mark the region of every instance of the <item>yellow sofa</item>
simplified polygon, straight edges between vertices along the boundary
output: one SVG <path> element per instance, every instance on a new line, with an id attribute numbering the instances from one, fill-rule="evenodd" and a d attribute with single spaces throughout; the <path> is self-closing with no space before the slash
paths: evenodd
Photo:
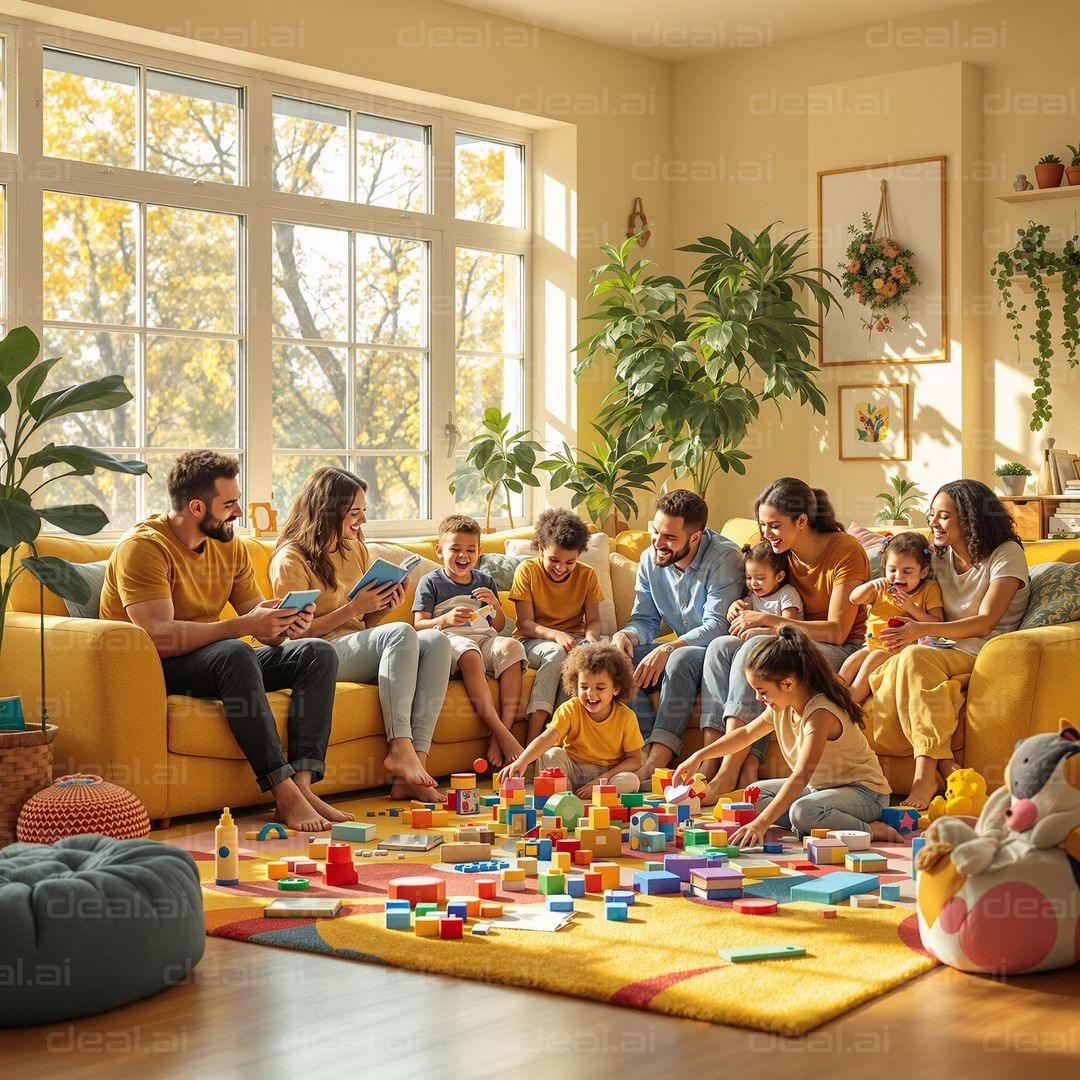
<path id="1" fill-rule="evenodd" d="M 155 821 L 264 800 L 216 702 L 165 695 L 160 663 L 147 635 L 128 623 L 70 618 L 60 599 L 46 591 L 45 604 L 49 713 L 59 727 L 55 759 L 56 771 L 95 771 L 136 792 Z M 966 711 L 953 742 L 959 760 L 978 769 L 996 786 L 1017 739 L 1055 728 L 1060 715 L 1075 715 L 1071 699 L 1072 665 L 1080 654 L 1080 622 L 1002 635 L 982 650 L 970 681 Z M 383 785 L 384 732 L 376 687 L 339 683 L 324 788 L 329 794 Z M 39 710 L 38 626 L 39 592 L 29 575 L 21 575 L 11 596 L 4 652 L 3 694 L 20 693 L 29 717 Z M 435 734 L 429 766 L 438 777 L 468 769 L 486 746 L 486 729 L 476 717 L 459 682 L 451 684 Z M 628 531 L 612 540 L 609 563 L 617 622 L 624 624 L 632 607 L 638 558 L 648 545 L 648 534 Z M 107 559 L 113 543 L 42 536 L 38 551 L 82 563 Z M 1080 560 L 1080 546 L 1063 540 L 1024 545 L 1030 563 Z M 911 758 L 880 757 L 895 790 L 906 791 L 912 776 Z M 273 542 L 242 537 L 253 557 L 261 585 L 269 596 L 266 569 Z M 721 531 L 740 545 L 756 536 L 755 522 L 731 518 Z M 484 552 L 503 552 L 506 539 L 532 536 L 530 528 L 483 537 Z M 401 546 L 434 560 L 434 537 L 396 541 Z M 764 775 L 784 775 L 787 771 L 774 742 L 766 760 Z M 283 740 L 287 694 L 269 695 Z M 686 753 L 701 745 L 696 708 L 687 732 Z M 395 616 L 409 619 L 410 594 Z"/>

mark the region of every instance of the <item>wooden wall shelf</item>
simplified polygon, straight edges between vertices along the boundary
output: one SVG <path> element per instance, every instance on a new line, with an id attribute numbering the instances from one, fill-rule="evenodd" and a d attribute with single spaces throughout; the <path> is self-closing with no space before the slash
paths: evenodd
<path id="1" fill-rule="evenodd" d="M 1046 202 L 1064 199 L 1080 198 L 1080 185 L 1072 186 L 1064 185 L 1056 188 L 1036 189 L 1030 191 L 1016 192 L 1011 192 L 997 196 L 999 200 L 1008 203 Z"/>
<path id="2" fill-rule="evenodd" d="M 1049 534 L 1049 520 L 1056 512 L 1058 504 L 1064 502 L 1080 502 L 1080 491 L 1072 494 L 1048 496 L 1031 495 L 1013 496 L 1001 496 L 1000 500 L 1006 507 L 1012 517 L 1018 534 L 1023 541 L 1046 540 Z"/>

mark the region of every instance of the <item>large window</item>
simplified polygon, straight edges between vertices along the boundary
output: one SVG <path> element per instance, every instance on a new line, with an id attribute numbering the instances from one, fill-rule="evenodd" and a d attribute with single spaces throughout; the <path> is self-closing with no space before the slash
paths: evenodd
<path id="1" fill-rule="evenodd" d="M 18 167 L 0 175 L 0 323 L 41 322 L 46 354 L 64 357 L 50 375 L 48 389 L 112 373 L 123 373 L 135 399 L 121 410 L 58 420 L 46 436 L 141 458 L 153 474 L 144 479 L 110 474 L 65 480 L 58 498 L 101 501 L 114 531 L 166 507 L 164 476 L 176 453 L 195 446 L 239 454 L 245 501 L 272 499 L 282 519 L 303 479 L 321 464 L 339 464 L 367 479 L 373 532 L 418 528 L 456 509 L 447 485 L 487 407 L 497 406 L 526 428 L 526 282 L 528 267 L 527 135 L 511 128 L 223 66 L 207 69 L 185 57 L 109 45 L 26 26 L 27 44 L 18 57 L 18 124 L 2 121 L 10 96 L 0 84 L 0 131 L 20 130 L 19 157 L 5 144 L 0 156 Z M 5 253 L 14 205 L 22 244 L 10 274 L 42 285 L 13 294 L 28 310 L 9 313 Z M 10 57 L 0 36 L 0 72 Z"/>

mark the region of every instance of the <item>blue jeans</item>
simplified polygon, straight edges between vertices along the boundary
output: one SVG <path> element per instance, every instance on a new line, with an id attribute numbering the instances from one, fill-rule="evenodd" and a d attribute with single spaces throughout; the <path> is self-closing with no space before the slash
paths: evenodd
<path id="1" fill-rule="evenodd" d="M 880 819 L 881 811 L 889 805 L 889 795 L 877 792 L 861 785 L 847 785 L 815 790 L 808 787 L 799 795 L 786 812 L 777 819 L 776 824 L 791 829 L 800 836 L 809 835 L 812 829 L 865 831 L 868 824 Z M 759 814 L 776 796 L 785 783 L 785 778 L 757 782 L 761 792 L 755 807 Z"/>
<path id="2" fill-rule="evenodd" d="M 647 743 L 658 743 L 678 754 L 696 698 L 702 685 L 702 676 L 707 650 L 701 647 L 687 646 L 672 652 L 657 684 L 640 689 L 629 704 L 637 716 L 641 733 Z M 635 666 L 657 647 L 657 642 L 635 645 L 632 662 Z M 648 694 L 659 690 L 659 707 L 655 712 Z"/>

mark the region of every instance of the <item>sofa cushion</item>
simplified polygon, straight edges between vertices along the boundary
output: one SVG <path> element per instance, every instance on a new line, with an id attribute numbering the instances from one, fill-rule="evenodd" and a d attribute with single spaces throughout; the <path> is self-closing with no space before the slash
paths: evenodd
<path id="1" fill-rule="evenodd" d="M 97 561 L 89 563 L 72 564 L 75 574 L 84 580 L 91 590 L 90 596 L 86 602 L 81 604 L 65 598 L 64 602 L 70 615 L 76 618 L 96 619 L 100 617 L 100 598 L 104 583 L 107 561 Z"/>
<path id="2" fill-rule="evenodd" d="M 1080 565 L 1061 562 L 1049 562 L 1031 567 L 1028 605 L 1020 626 L 1021 630 L 1037 627 L 1057 625 L 1062 623 L 1080 621 Z"/>
<path id="3" fill-rule="evenodd" d="M 533 556 L 529 555 L 515 555 L 500 553 L 485 553 L 480 556 L 477 568 L 494 579 L 501 593 L 510 591 L 517 567 Z"/>

